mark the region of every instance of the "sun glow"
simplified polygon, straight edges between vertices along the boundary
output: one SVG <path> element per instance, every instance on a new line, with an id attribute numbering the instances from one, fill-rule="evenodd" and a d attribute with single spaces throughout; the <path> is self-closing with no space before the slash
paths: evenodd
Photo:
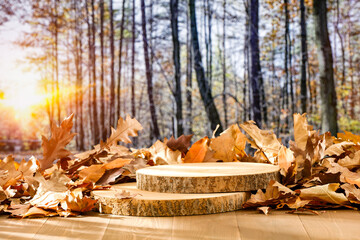
<path id="1" fill-rule="evenodd" d="M 13 108 L 15 111 L 20 112 L 25 112 L 30 110 L 34 107 L 39 106 L 45 104 L 48 98 L 48 96 L 36 90 L 37 89 L 33 86 L 25 86 L 27 87 L 15 89 L 17 90 L 16 91 L 10 95 L 6 94 L 3 100 L 1 100 L 2 104 L 5 106 Z"/>

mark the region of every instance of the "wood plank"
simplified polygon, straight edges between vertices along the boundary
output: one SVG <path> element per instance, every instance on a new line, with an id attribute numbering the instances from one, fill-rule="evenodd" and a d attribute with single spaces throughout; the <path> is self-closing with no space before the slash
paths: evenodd
<path id="1" fill-rule="evenodd" d="M 136 183 L 127 183 L 123 184 L 113 185 L 111 190 L 99 191 L 93 191 L 92 194 L 99 204 L 99 212 L 118 215 L 155 217 L 160 216 L 180 216 L 218 213 L 238 210 L 242 208 L 242 204 L 249 198 L 250 192 L 217 193 L 203 194 L 181 194 L 163 193 L 143 191 L 136 188 Z M 132 198 L 120 198 L 116 196 L 122 192 L 123 190 L 137 195 Z"/>
<path id="2" fill-rule="evenodd" d="M 321 213 L 319 216 L 307 215 L 299 215 L 300 219 L 302 222 L 311 239 L 360 239 L 360 217 L 357 211 L 347 210 L 329 210 Z"/>
<path id="3" fill-rule="evenodd" d="M 237 221 L 235 212 L 230 212 L 226 213 L 216 214 L 210 215 L 192 216 L 188 216 L 174 217 L 172 239 L 220 239 L 224 240 L 229 239 L 240 239 L 240 234 L 239 230 L 237 226 Z"/>
<path id="4" fill-rule="evenodd" d="M 213 163 L 198 163 L 176 164 L 155 166 L 141 169 L 136 172 L 137 184 L 137 188 L 145 191 L 171 193 L 205 193 L 228 192 L 239 192 L 256 190 L 266 188 L 270 180 L 279 180 L 279 167 L 269 164 L 238 162 L 226 162 L 222 163 L 217 162 Z"/>
<path id="5" fill-rule="evenodd" d="M 0 239 L 32 239 L 39 230 L 44 224 L 47 220 L 47 218 L 29 219 L 24 219 L 10 218 L 9 219 L 7 215 L 0 215 Z"/>
<path id="6" fill-rule="evenodd" d="M 274 211 L 270 212 L 267 216 L 257 211 L 251 210 L 242 210 L 236 212 L 237 220 L 240 233 L 242 240 L 251 239 L 274 239 L 278 240 L 299 239 L 299 240 L 310 239 L 302 224 L 299 218 L 296 214 L 288 214 L 284 211 Z"/>
<path id="7" fill-rule="evenodd" d="M 105 232 L 103 239 L 110 240 L 114 239 L 115 240 L 120 239 L 124 240 L 131 239 L 141 240 L 142 239 L 154 240 L 169 239 L 171 238 L 173 222 L 173 217 L 142 217 L 122 216 L 112 215 L 108 226 Z"/>
<path id="8" fill-rule="evenodd" d="M 55 217 L 49 218 L 33 238 L 37 239 L 52 239 L 85 239 L 89 240 L 102 239 L 107 226 L 110 220 L 110 216 L 94 213 L 90 213 L 83 216 L 63 218 L 64 217 Z"/>

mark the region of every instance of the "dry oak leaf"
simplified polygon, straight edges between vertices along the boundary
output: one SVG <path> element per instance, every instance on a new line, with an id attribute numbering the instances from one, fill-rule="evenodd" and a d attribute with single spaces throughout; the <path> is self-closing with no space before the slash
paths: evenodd
<path id="1" fill-rule="evenodd" d="M 98 164 L 96 165 L 92 165 L 81 170 L 80 169 L 79 176 L 83 181 L 84 182 L 96 182 L 102 177 L 106 170 L 103 166 L 103 165 Z"/>
<path id="2" fill-rule="evenodd" d="M 282 200 L 290 198 L 295 196 L 293 191 L 292 190 L 273 180 L 272 179 L 266 189 L 265 193 L 260 189 L 258 190 L 256 194 L 252 194 L 249 200 L 243 204 L 243 208 L 248 208 L 262 206 L 276 206 L 282 202 Z"/>
<path id="3" fill-rule="evenodd" d="M 132 119 L 128 114 L 125 119 L 124 121 L 124 119 L 120 117 L 118 121 L 116 130 L 113 128 L 111 128 L 111 134 L 109 138 L 107 139 L 105 143 L 103 142 L 100 143 L 100 148 L 103 149 L 109 149 L 113 145 L 117 145 L 117 141 L 121 141 L 125 143 L 131 143 L 129 136 L 138 136 L 138 131 L 142 130 L 143 128 L 141 124 L 134 118 Z"/>
<path id="4" fill-rule="evenodd" d="M 133 159 L 129 159 L 120 158 L 116 159 L 110 162 L 103 165 L 102 167 L 107 170 L 113 169 L 120 168 L 124 167 L 125 165 L 131 163 L 129 162 L 133 161 Z"/>
<path id="5" fill-rule="evenodd" d="M 360 204 L 360 189 L 355 186 L 356 185 L 346 183 L 346 184 L 341 185 L 341 188 L 345 190 L 345 192 L 346 196 L 351 203 L 353 203 Z"/>
<path id="6" fill-rule="evenodd" d="M 262 155 L 265 159 L 273 164 L 274 164 L 281 146 L 281 144 L 274 133 L 270 131 L 264 130 L 259 129 L 256 125 L 254 121 L 248 121 L 241 124 L 240 125 L 240 126 L 253 140 L 254 141 L 248 140 L 252 145 L 252 146 L 260 151 Z"/>
<path id="7" fill-rule="evenodd" d="M 178 138 L 176 140 L 173 136 L 168 140 L 166 142 L 164 141 L 168 147 L 174 151 L 178 150 L 183 153 L 186 153 L 191 144 L 191 137 L 192 139 L 193 134 L 189 135 L 182 135 Z"/>
<path id="8" fill-rule="evenodd" d="M 197 163 L 213 161 L 213 156 L 214 152 L 209 148 L 210 141 L 208 137 L 204 137 L 193 144 L 185 156 L 184 160 L 184 163 Z"/>
<path id="9" fill-rule="evenodd" d="M 337 162 L 338 164 L 349 169 L 358 168 L 360 167 L 360 151 L 356 151 L 353 155 L 352 159 L 349 155 L 348 155 L 341 159 Z"/>
<path id="10" fill-rule="evenodd" d="M 65 198 L 61 203 L 61 207 L 66 211 L 77 212 L 86 212 L 90 211 L 94 208 L 97 201 L 83 195 L 81 191 L 74 191 L 72 192 L 68 192 Z"/>
<path id="11" fill-rule="evenodd" d="M 116 192 L 114 196 L 119 199 L 128 199 L 133 198 L 139 195 L 142 195 L 138 193 L 132 193 L 128 191 L 124 190 L 123 189 L 120 193 L 120 191 L 116 191 Z"/>
<path id="12" fill-rule="evenodd" d="M 301 115 L 299 114 L 295 114 L 293 115 L 294 119 L 294 136 L 295 142 L 298 148 L 305 152 L 306 148 L 307 142 L 309 136 L 308 131 L 308 123 L 306 117 L 306 113 L 305 113 Z"/>
<path id="13" fill-rule="evenodd" d="M 295 197 L 297 198 L 293 198 L 288 201 L 284 202 L 277 206 L 277 208 L 282 208 L 286 205 L 287 206 L 291 209 L 296 209 L 302 208 L 309 204 L 312 201 L 310 200 L 304 200 L 299 197 Z"/>
<path id="14" fill-rule="evenodd" d="M 148 150 L 151 154 L 151 158 L 154 162 L 154 163 L 158 165 L 165 164 L 176 164 L 181 163 L 181 152 L 178 150 L 174 151 L 171 149 L 164 143 L 159 140 L 157 140 Z"/>
<path id="15" fill-rule="evenodd" d="M 19 168 L 18 166 L 18 171 L 21 172 L 23 177 L 28 176 L 33 176 L 33 175 L 39 168 L 38 162 L 34 156 L 33 156 L 27 161 L 26 161 L 23 159 L 20 163 Z"/>
<path id="16" fill-rule="evenodd" d="M 324 155 L 325 156 L 339 156 L 346 151 L 345 150 L 345 149 L 355 145 L 353 142 L 341 142 L 332 145 L 325 150 Z"/>
<path id="17" fill-rule="evenodd" d="M 271 208 L 266 206 L 262 207 L 259 207 L 256 209 L 266 215 L 268 215 L 269 211 Z"/>
<path id="18" fill-rule="evenodd" d="M 292 151 L 284 146 L 282 145 L 279 151 L 278 156 L 278 164 L 280 168 L 280 173 L 285 177 L 290 167 L 295 160 L 293 151 Z"/>
<path id="19" fill-rule="evenodd" d="M 344 194 L 335 192 L 339 187 L 341 185 L 338 183 L 333 183 L 329 184 L 316 186 L 310 188 L 297 190 L 300 191 L 300 198 L 306 200 L 318 200 L 329 203 L 333 204 L 342 205 L 348 203 L 348 199 L 346 198 Z"/>
<path id="20" fill-rule="evenodd" d="M 0 177 L 0 185 L 3 189 L 7 189 L 10 186 L 16 184 L 16 183 L 21 177 L 21 172 L 17 171 L 18 165 L 18 164 L 11 155 L 8 155 L 4 160 L 0 162 L 0 170 L 2 170 L 2 173 Z"/>
<path id="21" fill-rule="evenodd" d="M 244 149 L 245 151 L 246 140 L 246 136 L 242 133 L 237 124 L 233 124 L 227 129 L 223 132 L 218 137 L 211 139 L 210 147 L 214 152 L 213 158 L 222 160 L 226 162 L 231 162 L 235 160 L 238 153 L 242 157 L 246 155 Z"/>
<path id="22" fill-rule="evenodd" d="M 43 159 L 39 159 L 41 169 L 44 170 L 51 167 L 56 159 L 64 158 L 70 155 L 70 151 L 66 150 L 65 147 L 73 138 L 77 134 L 70 132 L 73 125 L 73 113 L 70 116 L 64 119 L 59 127 L 51 120 L 51 138 L 47 139 L 44 135 L 42 137 Z"/>
<path id="23" fill-rule="evenodd" d="M 347 131 L 344 131 L 344 133 L 338 133 L 337 136 L 339 138 L 342 140 L 346 141 L 350 141 L 357 144 L 360 143 L 360 136 Z"/>

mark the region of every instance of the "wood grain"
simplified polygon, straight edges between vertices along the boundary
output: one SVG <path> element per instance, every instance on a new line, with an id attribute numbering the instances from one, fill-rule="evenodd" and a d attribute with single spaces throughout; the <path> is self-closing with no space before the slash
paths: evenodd
<path id="1" fill-rule="evenodd" d="M 249 198 L 250 192 L 219 193 L 205 194 L 180 194 L 162 193 L 143 191 L 136 188 L 136 183 L 126 183 L 124 184 L 114 185 L 111 190 L 101 191 L 95 191 L 92 193 L 95 199 L 97 199 L 99 203 L 99 211 L 103 213 L 132 216 L 181 216 L 218 213 L 232 211 L 241 209 L 242 204 Z M 124 190 L 137 195 L 133 198 L 127 199 L 121 199 L 116 196 L 117 193 L 120 193 Z"/>
<path id="2" fill-rule="evenodd" d="M 138 170 L 136 173 L 137 183 L 137 188 L 142 190 L 154 192 L 177 193 L 207 193 L 230 192 L 238 192 L 251 191 L 265 188 L 271 180 L 279 180 L 280 175 L 278 166 L 268 164 L 233 162 L 227 162 L 225 163 L 193 163 L 155 166 Z"/>

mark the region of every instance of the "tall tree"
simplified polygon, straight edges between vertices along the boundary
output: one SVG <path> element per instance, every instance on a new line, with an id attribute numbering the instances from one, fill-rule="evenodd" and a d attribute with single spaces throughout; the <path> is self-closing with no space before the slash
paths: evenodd
<path id="1" fill-rule="evenodd" d="M 199 44 L 197 26 L 196 19 L 195 4 L 195 0 L 189 0 L 189 6 L 191 25 L 191 34 L 192 42 L 194 57 L 194 68 L 196 73 L 196 77 L 200 93 L 212 130 L 216 129 L 217 125 L 219 125 L 218 133 L 223 131 L 218 111 L 215 105 L 213 97 L 207 80 L 206 79 L 204 69 L 202 63 L 202 59 Z"/>
<path id="2" fill-rule="evenodd" d="M 91 43 L 91 50 L 92 70 L 92 98 L 93 128 L 93 138 L 95 143 L 99 143 L 100 141 L 100 134 L 98 121 L 97 100 L 97 91 L 96 70 L 96 52 L 95 35 L 96 31 L 95 10 L 95 5 L 94 0 L 91 0 L 91 17 L 92 21 L 91 26 L 92 30 L 91 32 L 92 36 Z"/>
<path id="3" fill-rule="evenodd" d="M 187 108 L 186 115 L 186 125 L 185 123 L 186 129 L 187 129 L 186 134 L 191 134 L 193 133 L 192 128 L 192 61 L 193 59 L 192 54 L 191 33 L 189 15 L 189 5 L 188 8 L 186 12 L 186 20 L 187 36 L 186 41 L 187 53 L 187 57 L 186 78 L 186 110 Z"/>
<path id="4" fill-rule="evenodd" d="M 182 107 L 181 84 L 181 77 L 180 54 L 180 47 L 178 29 L 178 0 L 170 0 L 171 25 L 172 32 L 173 50 L 173 60 L 175 72 L 175 90 L 174 95 L 176 106 L 176 118 L 177 136 L 181 136 L 183 133 L 183 122 Z"/>
<path id="5" fill-rule="evenodd" d="M 307 41 L 306 20 L 306 10 L 304 2 L 304 0 L 300 0 L 300 9 L 301 19 L 300 23 L 301 31 L 301 70 L 300 91 L 301 109 L 302 113 L 308 112 L 307 111 L 307 92 L 306 75 L 307 55 Z"/>
<path id="6" fill-rule="evenodd" d="M 227 79 L 226 78 L 226 0 L 224 0 L 223 3 L 223 24 L 222 49 L 223 53 L 222 60 L 222 66 L 223 84 L 223 88 L 222 99 L 223 103 L 224 119 L 224 124 L 226 129 L 228 125 L 227 109 L 226 96 Z"/>
<path id="7" fill-rule="evenodd" d="M 55 37 L 54 41 L 55 53 L 55 76 L 56 94 L 57 114 L 57 120 L 59 125 L 61 121 L 61 114 L 60 97 L 59 78 L 59 66 L 58 47 L 58 36 L 59 28 L 58 17 L 59 19 L 58 10 L 58 0 L 55 0 L 54 3 L 54 33 Z"/>
<path id="8" fill-rule="evenodd" d="M 126 0 L 122 0 L 122 13 L 120 27 L 119 49 L 119 58 L 118 65 L 119 63 L 118 70 L 117 89 L 117 110 L 116 119 L 120 119 L 119 118 L 121 115 L 121 82 L 122 62 L 122 55 L 123 43 L 124 33 L 125 13 L 125 4 Z"/>
<path id="9" fill-rule="evenodd" d="M 259 68 L 260 64 L 259 53 L 259 37 L 258 33 L 259 13 L 259 4 L 258 0 L 250 0 L 250 34 L 249 38 L 250 44 L 250 76 L 252 95 L 252 105 L 253 119 L 260 128 L 262 124 L 261 108 L 260 89 L 260 73 Z"/>
<path id="10" fill-rule="evenodd" d="M 337 118 L 337 113 L 335 83 L 334 79 L 332 51 L 329 36 L 327 22 L 327 7 L 326 0 L 316 0 L 313 4 L 313 11 L 315 30 L 315 43 L 317 48 L 317 52 L 319 65 L 320 91 L 321 103 L 321 127 L 323 132 L 330 131 L 334 135 L 336 135 L 338 131 Z"/>
<path id="11" fill-rule="evenodd" d="M 110 23 L 110 54 L 111 58 L 110 65 L 110 93 L 109 114 L 109 126 L 114 126 L 115 120 L 115 74 L 114 70 L 115 60 L 114 37 L 114 17 L 113 4 L 113 0 L 110 0 L 109 3 Z"/>
<path id="12" fill-rule="evenodd" d="M 133 117 L 136 117 L 135 102 L 135 40 L 136 36 L 135 27 L 135 0 L 133 0 L 132 3 L 132 46 L 131 65 L 131 112 Z"/>
<path id="13" fill-rule="evenodd" d="M 149 52 L 148 42 L 147 38 L 146 19 L 145 4 L 145 0 L 141 0 L 141 6 L 142 26 L 143 44 L 144 52 L 144 56 L 146 72 L 147 83 L 147 87 L 149 104 L 150 111 L 152 123 L 152 129 L 154 138 L 158 139 L 160 137 L 160 133 L 157 121 L 156 111 L 153 96 L 152 72 L 150 67 Z"/>
<path id="14" fill-rule="evenodd" d="M 104 78 L 104 0 L 100 0 L 100 44 L 101 62 L 100 83 L 100 119 L 101 139 L 103 141 L 105 141 L 107 137 L 107 129 L 105 126 L 105 99 Z"/>

